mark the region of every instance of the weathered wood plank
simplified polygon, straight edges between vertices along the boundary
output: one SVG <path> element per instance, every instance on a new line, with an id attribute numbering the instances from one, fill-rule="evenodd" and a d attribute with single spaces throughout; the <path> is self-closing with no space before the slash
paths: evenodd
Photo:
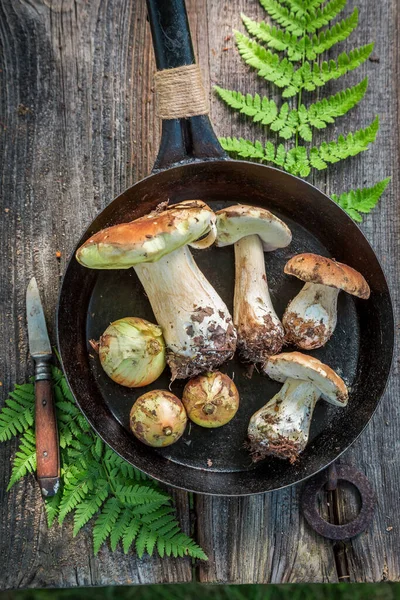
<path id="1" fill-rule="evenodd" d="M 332 543 L 314 536 L 299 514 L 298 496 L 300 490 L 296 488 L 250 499 L 196 498 L 198 538 L 213 558 L 210 562 L 199 567 L 200 581 L 233 581 L 237 583 L 266 582 L 337 581 Z M 360 3 L 350 0 L 346 14 L 359 4 L 360 26 L 342 47 L 347 49 L 376 40 L 374 55 L 380 62 L 369 62 L 346 76 L 346 87 L 359 81 L 367 74 L 370 79 L 370 88 L 365 99 L 324 136 L 331 140 L 339 134 L 368 125 L 377 113 L 381 115 L 381 129 L 377 143 L 366 153 L 312 177 L 311 181 L 328 193 L 338 193 L 371 184 L 389 175 L 394 177 L 379 209 L 365 219 L 363 229 L 382 260 L 390 281 L 398 321 L 398 293 L 399 288 L 398 257 L 399 213 L 398 140 L 394 133 L 398 123 L 398 23 L 398 4 L 393 0 L 386 0 L 377 4 L 371 0 Z M 341 462 L 355 465 L 368 476 L 378 493 L 379 501 L 375 518 L 369 530 L 346 545 L 347 567 L 351 581 L 399 580 L 400 576 L 399 517 L 399 497 L 397 489 L 399 476 L 399 416 L 397 408 L 400 396 L 397 353 L 391 380 L 386 395 L 371 424 L 350 451 L 346 453 Z M 233 0 L 228 3 L 208 2 L 209 41 L 210 51 L 209 57 L 211 82 L 232 89 L 277 97 L 276 89 L 258 79 L 253 71 L 242 64 L 232 39 L 227 40 L 233 29 L 244 30 L 239 18 L 241 11 L 253 18 L 265 18 L 257 2 L 249 0 Z M 238 115 L 231 113 L 215 98 L 212 104 L 212 118 L 219 135 L 232 135 L 258 139 L 264 138 L 259 129 Z M 343 516 L 348 519 L 355 510 L 354 501 L 341 495 Z M 332 93 L 344 88 L 344 78 L 325 88 Z"/>
<path id="2" fill-rule="evenodd" d="M 0 143 L 2 192 L 0 214 L 0 265 L 2 276 L 0 295 L 0 329 L 5 340 L 0 351 L 2 390 L 3 397 L 16 381 L 23 382 L 30 370 L 25 327 L 25 290 L 29 278 L 35 274 L 41 287 L 49 328 L 54 342 L 54 315 L 60 275 L 77 238 L 99 210 L 134 180 L 141 178 L 150 171 L 158 143 L 159 125 L 154 116 L 151 82 L 154 66 L 144 3 L 125 0 L 83 2 L 71 0 L 3 0 L 0 4 L 0 111 Z M 5 489 L 10 473 L 10 457 L 15 448 L 15 443 L 0 445 L 0 554 L 2 558 L 0 589 L 186 581 L 192 579 L 190 559 L 138 558 L 132 553 L 124 557 L 121 549 L 114 553 L 104 548 L 93 558 L 90 526 L 73 541 L 70 519 L 62 528 L 47 530 L 41 498 L 33 478 L 27 479 L 7 494 Z M 187 495 L 176 491 L 175 496 L 182 525 L 189 532 L 189 508 Z M 56 257 L 57 249 L 63 254 L 60 263 Z"/>

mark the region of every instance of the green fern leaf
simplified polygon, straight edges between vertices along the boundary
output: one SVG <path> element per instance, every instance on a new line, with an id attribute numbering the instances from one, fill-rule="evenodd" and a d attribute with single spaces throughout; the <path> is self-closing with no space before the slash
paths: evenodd
<path id="1" fill-rule="evenodd" d="M 115 485 L 114 490 L 115 494 L 120 501 L 124 504 L 130 505 L 131 507 L 137 505 L 150 503 L 156 501 L 167 503 L 170 501 L 169 496 L 160 491 L 146 485 L 138 484 L 133 486 L 127 486 Z"/>
<path id="2" fill-rule="evenodd" d="M 320 129 L 325 128 L 328 123 L 333 123 L 335 118 L 342 116 L 359 103 L 365 94 L 368 86 L 368 78 L 366 78 L 358 84 L 341 92 L 310 105 L 307 111 L 308 119 L 309 123 L 314 127 Z"/>
<path id="3" fill-rule="evenodd" d="M 293 148 L 287 152 L 284 166 L 285 170 L 293 174 L 294 175 L 298 175 L 302 177 L 307 177 L 311 171 L 310 166 L 306 148 L 301 146 Z"/>
<path id="4" fill-rule="evenodd" d="M 313 33 L 322 27 L 329 24 L 329 22 L 335 18 L 343 9 L 346 6 L 347 0 L 330 0 L 323 8 L 319 8 L 314 11 L 310 12 L 305 19 L 304 26 L 305 30 L 309 33 Z"/>
<path id="5" fill-rule="evenodd" d="M 7 488 L 8 492 L 14 484 L 27 474 L 35 472 L 36 468 L 36 454 L 35 437 L 34 433 L 29 430 L 26 430 L 20 440 L 19 446 L 13 461 L 13 466 L 10 479 Z"/>
<path id="6" fill-rule="evenodd" d="M 369 213 L 375 207 L 391 179 L 392 178 L 388 177 L 374 185 L 375 186 L 350 191 L 343 193 L 339 196 L 332 194 L 332 199 L 336 202 L 357 222 L 362 222 L 362 217 L 360 213 Z"/>
<path id="7" fill-rule="evenodd" d="M 293 72 L 291 81 L 287 88 L 283 91 L 283 97 L 290 97 L 296 94 L 302 89 L 312 91 L 324 85 L 331 80 L 337 79 L 349 71 L 353 70 L 365 62 L 373 50 L 374 44 L 372 43 L 349 52 L 349 54 L 344 53 L 340 54 L 337 61 L 332 60 L 328 62 L 324 61 L 320 66 L 315 62 L 312 66 L 307 62 Z"/>
<path id="8" fill-rule="evenodd" d="M 274 53 L 253 41 L 243 34 L 239 32 L 235 32 L 236 43 L 240 54 L 246 63 L 253 68 L 257 69 L 258 75 L 280 87 L 286 87 L 290 85 L 293 77 L 294 69 L 293 64 L 286 58 L 280 60 L 278 55 Z"/>
<path id="9" fill-rule="evenodd" d="M 91 495 L 87 495 L 84 500 L 75 507 L 73 537 L 75 537 L 79 531 L 98 511 L 103 503 L 109 495 L 109 483 L 105 480 L 96 480 L 96 487 L 94 491 Z"/>
<path id="10" fill-rule="evenodd" d="M 45 499 L 45 507 L 47 518 L 47 524 L 49 528 L 50 528 L 57 518 L 61 499 L 62 495 L 62 490 L 59 490 L 57 494 L 51 497 Z"/>
<path id="11" fill-rule="evenodd" d="M 241 16 L 244 24 L 249 33 L 262 42 L 266 43 L 269 47 L 279 51 L 287 51 L 289 60 L 294 61 L 298 61 L 302 59 L 303 54 L 302 49 L 297 36 L 273 26 L 268 25 L 264 22 L 257 22 L 242 14 Z"/>
<path id="12" fill-rule="evenodd" d="M 69 387 L 66 379 L 62 376 L 59 383 L 63 394 L 66 399 L 67 400 L 73 404 L 75 404 L 75 400 Z"/>
<path id="13" fill-rule="evenodd" d="M 305 31 L 306 18 L 302 17 L 297 17 L 295 13 L 283 6 L 277 0 L 260 0 L 261 5 L 271 17 L 273 19 L 287 31 L 295 35 L 302 35 Z"/>
<path id="14" fill-rule="evenodd" d="M 369 144 L 375 141 L 379 126 L 379 119 L 377 116 L 372 124 L 364 129 L 360 129 L 354 133 L 350 133 L 345 137 L 341 135 L 337 141 L 333 141 L 328 143 L 324 142 L 318 149 L 318 153 L 321 159 L 327 163 L 335 163 L 351 156 L 354 156 L 368 149 Z"/>
<path id="15" fill-rule="evenodd" d="M 79 503 L 83 501 L 90 491 L 89 483 L 86 478 L 86 472 L 79 473 L 77 468 L 70 467 L 70 470 L 64 473 L 64 486 L 63 495 L 59 507 L 58 523 L 61 525 L 68 513 L 72 511 Z"/>
<path id="16" fill-rule="evenodd" d="M 16 435 L 25 431 L 33 425 L 34 405 L 34 384 L 27 384 L 23 386 L 16 385 L 5 402 L 5 404 L 0 413 L 0 442 L 9 440 Z"/>
<path id="17" fill-rule="evenodd" d="M 94 554 L 97 554 L 102 544 L 103 544 L 114 528 L 117 520 L 121 512 L 121 507 L 116 497 L 111 497 L 105 502 L 100 514 L 95 521 L 93 529 L 93 540 Z"/>
<path id="18" fill-rule="evenodd" d="M 141 528 L 141 522 L 137 518 L 133 518 L 126 527 L 122 537 L 122 541 L 123 549 L 124 553 L 127 554 L 132 544 Z"/>
<path id="19" fill-rule="evenodd" d="M 112 551 L 115 551 L 119 541 L 123 536 L 128 526 L 132 519 L 131 509 L 129 507 L 121 509 L 117 520 L 113 526 L 110 535 L 110 546 Z"/>
<path id="20" fill-rule="evenodd" d="M 93 455 L 96 459 L 100 460 L 102 456 L 104 448 L 104 444 L 100 437 L 96 436 L 94 445 L 92 442 L 91 446 L 91 450 Z"/>
<path id="21" fill-rule="evenodd" d="M 317 8 L 322 4 L 324 0 L 286 0 L 286 4 L 290 5 L 290 10 L 299 17 L 304 16 L 315 10 Z"/>
<path id="22" fill-rule="evenodd" d="M 305 48 L 305 55 L 308 60 L 312 60 L 316 58 L 316 56 L 325 52 L 331 48 L 336 44 L 347 39 L 357 26 L 358 22 L 358 10 L 356 7 L 352 14 L 347 18 L 337 23 L 331 28 L 320 33 L 318 36 L 314 35 L 309 46 Z"/>

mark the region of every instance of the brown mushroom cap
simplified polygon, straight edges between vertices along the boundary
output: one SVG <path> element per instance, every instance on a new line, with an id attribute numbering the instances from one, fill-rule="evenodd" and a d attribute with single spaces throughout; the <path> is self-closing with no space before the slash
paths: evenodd
<path id="1" fill-rule="evenodd" d="M 272 379 L 280 382 L 284 382 L 289 378 L 312 382 L 319 390 L 323 398 L 332 404 L 340 406 L 346 406 L 348 399 L 348 391 L 344 382 L 335 371 L 314 357 L 298 352 L 288 352 L 279 354 L 269 357 L 263 366 L 263 371 Z"/>
<path id="2" fill-rule="evenodd" d="M 144 262 L 154 262 L 173 251 L 185 245 L 194 242 L 215 228 L 215 216 L 212 210 L 201 200 L 187 200 L 178 204 L 169 206 L 163 203 L 154 211 L 129 223 L 124 223 L 109 227 L 98 232 L 85 242 L 76 252 L 76 259 L 84 266 L 97 269 L 115 269 L 128 268 Z M 209 241 L 208 246 L 215 240 L 215 234 Z"/>
<path id="3" fill-rule="evenodd" d="M 329 258 L 310 253 L 303 253 L 295 256 L 288 261 L 283 269 L 285 273 L 296 277 L 305 282 L 321 284 L 336 288 L 341 289 L 348 293 L 364 299 L 368 299 L 370 295 L 370 289 L 364 277 L 356 270 L 346 265 Z"/>

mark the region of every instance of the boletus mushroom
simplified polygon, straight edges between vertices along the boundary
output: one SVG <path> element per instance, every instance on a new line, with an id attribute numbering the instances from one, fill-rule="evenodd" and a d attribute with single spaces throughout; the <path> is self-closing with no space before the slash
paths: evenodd
<path id="1" fill-rule="evenodd" d="M 273 307 L 269 292 L 263 252 L 285 247 L 290 243 L 292 238 L 290 230 L 281 220 L 265 209 L 244 205 L 236 205 L 216 212 L 217 220 L 217 234 L 216 245 L 220 247 L 234 244 L 235 256 L 234 322 L 238 335 L 238 351 L 243 362 L 255 364 L 264 362 L 268 356 L 280 352 L 284 341 L 284 329 Z"/>
<path id="2" fill-rule="evenodd" d="M 252 460 L 256 462 L 270 455 L 294 462 L 307 445 L 311 420 L 316 403 L 320 397 L 334 405 L 342 407 L 346 406 L 348 401 L 348 391 L 346 385 L 336 372 L 315 358 L 298 352 L 278 354 L 269 358 L 263 366 L 263 370 L 271 379 L 284 383 L 281 389 L 265 406 L 260 409 L 251 417 L 248 429 L 248 441 L 246 445 L 252 456 Z"/>
<path id="3" fill-rule="evenodd" d="M 284 268 L 286 274 L 293 275 L 306 283 L 294 299 L 290 302 L 285 311 L 282 321 L 286 334 L 286 340 L 300 348 L 308 350 L 322 347 L 331 337 L 335 329 L 337 321 L 337 298 L 341 289 L 348 293 L 363 299 L 368 299 L 370 295 L 370 288 L 362 275 L 351 267 L 328 258 L 310 253 L 303 253 L 295 256 L 288 261 Z"/>
<path id="4" fill-rule="evenodd" d="M 78 249 L 75 257 L 84 266 L 97 269 L 125 269 L 133 267 L 145 290 L 157 321 L 162 329 L 167 348 L 167 361 L 172 371 L 172 379 L 192 377 L 202 372 L 214 370 L 234 354 L 236 346 L 236 333 L 231 316 L 225 304 L 197 266 L 187 245 L 205 248 L 215 241 L 215 215 L 205 203 L 199 200 L 188 200 L 172 206 L 161 205 L 160 209 L 129 223 L 125 223 L 107 228 L 95 234 Z"/>

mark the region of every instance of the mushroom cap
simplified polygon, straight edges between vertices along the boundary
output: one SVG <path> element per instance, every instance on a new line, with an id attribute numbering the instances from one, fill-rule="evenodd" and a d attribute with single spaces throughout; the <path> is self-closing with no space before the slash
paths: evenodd
<path id="1" fill-rule="evenodd" d="M 316 386 L 325 400 L 332 404 L 339 406 L 346 406 L 348 401 L 348 391 L 344 382 L 335 371 L 314 357 L 298 352 L 288 352 L 269 357 L 263 366 L 263 371 L 272 379 L 280 382 L 284 382 L 289 378 L 311 382 Z"/>
<path id="2" fill-rule="evenodd" d="M 76 255 L 78 262 L 87 267 L 97 269 L 126 269 L 140 263 L 154 262 L 173 251 L 200 238 L 215 229 L 215 214 L 202 200 L 187 200 L 178 204 L 167 206 L 163 203 L 154 211 L 129 223 L 124 223 L 109 227 L 98 232 L 91 237 L 77 250 Z M 213 243 L 215 237 L 210 234 L 211 240 L 209 244 Z"/>
<path id="3" fill-rule="evenodd" d="M 245 205 L 235 205 L 218 211 L 215 213 L 217 217 L 217 234 L 216 245 L 221 247 L 233 244 L 242 238 L 251 235 L 258 234 L 262 241 L 264 251 L 271 251 L 276 249 L 285 247 L 290 244 L 292 237 L 291 231 L 284 222 L 267 210 L 262 208 Z"/>
<path id="4" fill-rule="evenodd" d="M 343 290 L 350 294 L 354 295 L 363 299 L 368 299 L 370 295 L 370 288 L 364 277 L 356 270 L 346 265 L 329 258 L 310 253 L 303 253 L 293 257 L 285 264 L 284 271 L 286 274 L 293 275 L 303 281 L 325 285 Z"/>

